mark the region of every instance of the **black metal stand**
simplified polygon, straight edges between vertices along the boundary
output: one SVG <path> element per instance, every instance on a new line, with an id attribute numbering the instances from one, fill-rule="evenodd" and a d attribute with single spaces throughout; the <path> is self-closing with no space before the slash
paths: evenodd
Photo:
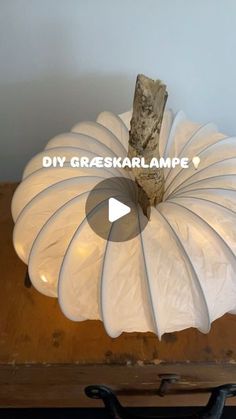
<path id="1" fill-rule="evenodd" d="M 236 384 L 228 384 L 216 388 L 212 390 L 211 395 L 207 404 L 201 411 L 196 413 L 189 416 L 185 416 L 186 419 L 220 419 L 222 415 L 225 404 L 227 398 L 236 396 Z M 93 385 L 85 388 L 85 392 L 88 397 L 95 399 L 102 399 L 106 408 L 106 409 L 110 416 L 110 418 L 117 419 L 148 419 L 148 417 L 143 417 L 134 415 L 128 412 L 128 410 L 121 405 L 118 399 L 111 389 L 105 386 Z M 183 418 L 183 416 L 168 416 L 169 419 L 178 419 Z M 155 417 L 157 419 L 161 417 L 159 416 L 151 417 L 154 419 Z M 158 394 L 163 396 L 159 390 Z M 162 387 L 163 389 L 163 382 Z"/>

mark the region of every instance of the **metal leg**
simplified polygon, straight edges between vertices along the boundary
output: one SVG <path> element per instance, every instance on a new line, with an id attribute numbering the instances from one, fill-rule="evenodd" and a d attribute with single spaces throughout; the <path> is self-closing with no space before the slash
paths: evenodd
<path id="1" fill-rule="evenodd" d="M 126 409 L 122 406 L 113 392 L 108 387 L 96 385 L 92 385 L 94 386 L 89 386 L 85 388 L 85 392 L 88 397 L 95 399 L 102 399 L 106 408 L 107 412 L 109 413 L 111 418 L 116 419 L 131 419 L 132 417 L 127 413 Z"/>
<path id="2" fill-rule="evenodd" d="M 211 396 L 206 407 L 202 412 L 199 418 L 204 419 L 220 419 L 222 415 L 225 404 L 225 402 L 227 398 L 236 396 L 236 384 L 227 384 L 213 389 Z"/>
<path id="3" fill-rule="evenodd" d="M 226 399 L 230 397 L 236 396 L 236 384 L 227 384 L 213 389 L 210 397 L 206 407 L 202 410 L 195 413 L 189 416 L 185 416 L 185 419 L 221 419 Z M 128 412 L 128 410 L 122 406 L 113 391 L 108 388 L 108 387 L 96 385 L 87 387 L 86 386 L 85 392 L 88 397 L 95 399 L 102 399 L 104 403 L 105 407 L 111 418 L 116 419 L 148 419 L 148 417 L 135 416 Z M 180 419 L 181 416 L 168 416 L 169 419 Z M 155 416 L 156 419 L 160 418 L 160 416 Z M 184 419 L 182 415 L 181 417 L 183 419 Z M 154 419 L 154 416 L 151 417 Z"/>

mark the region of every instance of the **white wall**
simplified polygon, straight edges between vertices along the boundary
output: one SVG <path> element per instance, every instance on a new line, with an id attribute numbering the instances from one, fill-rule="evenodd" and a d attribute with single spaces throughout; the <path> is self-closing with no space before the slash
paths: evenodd
<path id="1" fill-rule="evenodd" d="M 41 150 L 47 140 L 58 133 L 66 131 L 78 120 L 93 119 L 99 111 L 106 109 L 118 112 L 128 109 L 131 105 L 136 74 L 142 72 L 152 77 L 162 78 L 168 85 L 170 106 L 175 110 L 183 108 L 191 118 L 204 122 L 211 121 L 217 122 L 220 128 L 230 134 L 236 134 L 236 0 L 10 0 L 0 0 L 0 101 L 1 155 L 0 180 L 18 180 L 25 164 L 32 155 Z"/>

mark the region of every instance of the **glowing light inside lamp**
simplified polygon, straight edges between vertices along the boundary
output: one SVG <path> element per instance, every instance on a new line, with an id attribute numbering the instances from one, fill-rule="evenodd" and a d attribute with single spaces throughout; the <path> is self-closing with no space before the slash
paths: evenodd
<path id="1" fill-rule="evenodd" d="M 47 277 L 46 279 L 45 275 L 41 275 L 41 280 L 46 283 L 48 282 Z"/>

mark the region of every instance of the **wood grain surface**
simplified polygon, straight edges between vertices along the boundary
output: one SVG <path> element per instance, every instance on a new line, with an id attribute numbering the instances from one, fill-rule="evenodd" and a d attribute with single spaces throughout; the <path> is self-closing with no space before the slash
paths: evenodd
<path id="1" fill-rule="evenodd" d="M 186 388 L 196 388 L 198 382 L 203 387 L 208 387 L 215 383 L 236 382 L 236 316 L 226 315 L 212 324 L 211 332 L 207 336 L 193 329 L 164 335 L 161 342 L 154 334 L 148 333 L 144 334 L 140 333 L 123 334 L 115 339 L 108 337 L 100 321 L 88 321 L 77 323 L 67 320 L 61 312 L 57 300 L 42 295 L 33 288 L 25 288 L 24 283 L 26 267 L 17 257 L 12 244 L 13 223 L 10 212 L 10 203 L 16 184 L 0 184 L 0 266 L 1 270 L 0 317 L 0 406 L 5 405 L 33 406 L 38 405 L 54 406 L 85 405 L 96 406 L 95 402 L 85 398 L 82 390 L 85 385 L 102 382 L 110 385 L 117 390 L 127 394 L 124 400 L 131 405 L 195 404 L 204 403 L 206 396 L 198 395 L 190 398 L 186 396 L 177 396 L 171 399 L 144 396 L 140 393 L 138 397 L 131 394 L 138 386 L 141 392 L 159 385 L 158 374 L 164 371 L 180 374 Z"/>

